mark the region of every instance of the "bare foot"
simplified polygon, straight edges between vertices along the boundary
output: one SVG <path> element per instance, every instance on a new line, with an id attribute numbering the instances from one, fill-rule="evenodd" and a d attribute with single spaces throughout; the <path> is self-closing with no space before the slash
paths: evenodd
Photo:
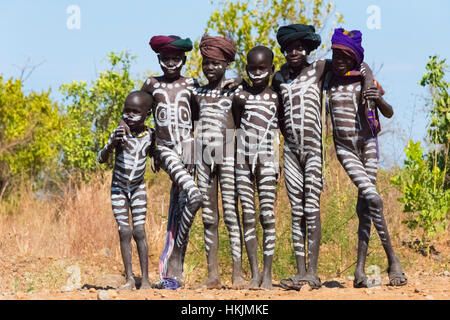
<path id="1" fill-rule="evenodd" d="M 262 278 L 260 274 L 258 274 L 258 275 L 252 278 L 249 284 L 249 289 L 259 289 L 261 284 Z"/>
<path id="2" fill-rule="evenodd" d="M 368 288 L 368 279 L 366 275 L 363 270 L 356 270 L 354 276 L 353 287 L 356 288 Z"/>
<path id="3" fill-rule="evenodd" d="M 208 278 L 205 283 L 204 286 L 208 289 L 222 289 L 223 287 L 219 278 L 214 277 L 212 278 Z"/>
<path id="4" fill-rule="evenodd" d="M 247 288 L 247 284 L 243 277 L 241 276 L 235 276 L 237 277 L 233 277 L 232 284 L 232 289 L 238 290 Z"/>
<path id="5" fill-rule="evenodd" d="M 147 290 L 152 289 L 152 286 L 148 280 L 143 279 L 141 283 L 140 290 Z"/>
<path id="6" fill-rule="evenodd" d="M 407 284 L 408 282 L 405 273 L 404 273 L 399 260 L 397 257 L 389 267 L 388 266 L 389 284 L 391 286 L 403 286 Z"/>
<path id="7" fill-rule="evenodd" d="M 271 276 L 266 276 L 268 277 L 264 277 L 260 286 L 263 289 L 268 290 L 272 290 L 273 286 L 272 285 L 272 280 Z"/>
<path id="8" fill-rule="evenodd" d="M 125 284 L 120 287 L 119 286 L 119 290 L 134 290 L 136 287 L 135 281 L 133 277 L 129 277 L 131 278 L 128 278 Z"/>

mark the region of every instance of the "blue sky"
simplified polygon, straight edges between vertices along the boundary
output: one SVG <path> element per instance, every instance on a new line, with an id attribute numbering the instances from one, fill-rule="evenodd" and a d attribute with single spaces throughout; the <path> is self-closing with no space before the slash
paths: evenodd
<path id="1" fill-rule="evenodd" d="M 18 77 L 20 68 L 28 62 L 35 64 L 42 63 L 25 83 L 26 90 L 45 90 L 52 87 L 54 96 L 58 98 L 57 89 L 61 84 L 76 80 L 91 81 L 105 65 L 105 56 L 110 51 L 128 50 L 139 57 L 132 70 L 135 75 L 142 75 L 149 70 L 159 70 L 155 57 L 149 49 L 148 40 L 152 34 L 177 34 L 194 39 L 201 36 L 209 16 L 214 9 L 209 0 L 184 1 L 180 0 L 153 1 L 133 0 L 124 1 L 50 0 L 1 0 L 0 5 L 0 37 L 2 45 L 0 52 L 0 73 L 7 77 Z M 417 0 L 334 0 L 338 11 L 344 15 L 345 22 L 344 27 L 348 29 L 359 29 L 363 32 L 367 63 L 376 69 L 383 66 L 377 77 L 388 92 L 386 97 L 395 108 L 396 113 L 393 121 L 382 121 L 386 132 L 381 138 L 384 166 L 402 160 L 403 147 L 407 138 L 421 139 L 425 136 L 427 120 L 424 105 L 427 92 L 418 85 L 429 55 L 438 53 L 442 57 L 450 60 L 450 1 L 444 0 L 421 1 Z M 81 29 L 69 30 L 65 24 L 69 16 L 66 11 L 69 5 L 77 5 L 81 11 Z M 369 17 L 367 7 L 374 5 L 380 9 L 381 29 L 370 30 L 366 23 Z M 395 136 L 387 129 L 395 129 Z"/>

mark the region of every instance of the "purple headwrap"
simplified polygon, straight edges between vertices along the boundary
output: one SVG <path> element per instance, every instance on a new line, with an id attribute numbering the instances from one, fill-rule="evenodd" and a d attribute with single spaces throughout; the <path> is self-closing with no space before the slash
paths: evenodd
<path id="1" fill-rule="evenodd" d="M 347 31 L 342 28 L 335 29 L 332 38 L 332 49 L 343 49 L 343 47 L 351 50 L 359 66 L 364 60 L 364 49 L 362 46 L 362 34 L 359 30 Z"/>

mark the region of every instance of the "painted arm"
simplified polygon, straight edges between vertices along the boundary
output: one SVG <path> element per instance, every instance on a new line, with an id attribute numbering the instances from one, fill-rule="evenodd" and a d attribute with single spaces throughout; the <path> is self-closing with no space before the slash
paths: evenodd
<path id="1" fill-rule="evenodd" d="M 195 95 L 193 94 L 191 94 L 190 104 L 191 114 L 191 118 L 194 131 L 195 129 L 195 122 L 198 121 L 199 121 L 200 113 L 200 109 L 199 104 Z"/>
<path id="2" fill-rule="evenodd" d="M 391 118 L 394 114 L 392 106 L 383 98 L 384 92 L 381 92 L 380 88 L 377 87 L 375 79 L 371 69 L 364 61 L 361 66 L 361 73 L 364 77 L 363 82 L 364 83 L 363 88 L 363 95 L 365 99 L 373 101 L 383 115 L 387 118 Z"/>
<path id="3" fill-rule="evenodd" d="M 369 89 L 374 87 L 375 79 L 372 71 L 368 64 L 364 62 L 362 62 L 360 69 L 361 74 L 363 79 L 362 80 L 362 92 L 364 92 Z"/>
<path id="4" fill-rule="evenodd" d="M 383 116 L 387 118 L 391 118 L 393 116 L 394 112 L 392 106 L 383 98 L 381 93 L 379 89 L 378 88 L 374 86 L 374 87 L 370 88 L 364 92 L 364 97 L 365 99 L 373 101 L 383 115 Z"/>
<path id="5" fill-rule="evenodd" d="M 104 147 L 104 148 L 100 150 L 97 157 L 97 161 L 100 163 L 106 163 L 108 160 L 111 153 L 112 153 L 122 140 L 125 134 L 125 128 L 121 126 L 119 126 L 110 136 L 107 143 Z"/>
<path id="6" fill-rule="evenodd" d="M 232 110 L 233 118 L 235 124 L 235 128 L 238 129 L 240 128 L 241 119 L 244 109 L 243 103 L 242 102 L 240 98 L 237 98 L 239 97 L 235 95 L 233 98 L 232 106 Z"/>
<path id="7" fill-rule="evenodd" d="M 154 78 L 151 77 L 147 79 L 143 84 L 141 88 L 141 91 L 144 91 L 150 94 L 151 94 L 151 90 L 150 89 L 153 84 Z"/>
<path id="8" fill-rule="evenodd" d="M 277 112 L 279 129 L 281 132 L 283 136 L 285 136 L 284 119 L 284 108 L 281 96 L 279 93 L 278 95 Z"/>

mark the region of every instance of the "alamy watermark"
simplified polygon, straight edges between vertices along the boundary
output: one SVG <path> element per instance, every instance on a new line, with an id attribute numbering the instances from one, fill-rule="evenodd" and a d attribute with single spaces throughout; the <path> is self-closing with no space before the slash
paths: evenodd
<path id="1" fill-rule="evenodd" d="M 366 25 L 369 30 L 380 30 L 381 28 L 381 9 L 379 6 L 375 5 L 371 5 L 367 7 L 366 13 L 369 15 L 366 22 Z"/>
<path id="2" fill-rule="evenodd" d="M 69 5 L 66 9 L 67 18 L 66 22 L 66 26 L 68 30 L 80 30 L 81 28 L 81 10 L 79 6 L 77 5 Z"/>

